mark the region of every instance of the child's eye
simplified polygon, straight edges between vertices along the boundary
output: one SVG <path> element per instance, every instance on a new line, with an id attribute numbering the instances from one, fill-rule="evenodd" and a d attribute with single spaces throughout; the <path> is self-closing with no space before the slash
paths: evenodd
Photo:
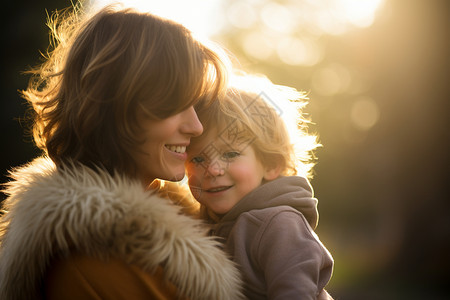
<path id="1" fill-rule="evenodd" d="M 200 156 L 195 156 L 197 157 L 193 157 L 191 160 L 192 163 L 199 164 L 205 161 L 205 159 L 204 158 Z"/>
<path id="2" fill-rule="evenodd" d="M 222 155 L 224 159 L 232 159 L 237 157 L 240 156 L 240 152 L 234 151 L 230 151 L 223 153 L 223 155 Z"/>

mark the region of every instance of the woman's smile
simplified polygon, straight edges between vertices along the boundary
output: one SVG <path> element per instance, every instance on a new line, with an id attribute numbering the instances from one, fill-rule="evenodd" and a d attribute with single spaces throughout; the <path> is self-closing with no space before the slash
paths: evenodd
<path id="1" fill-rule="evenodd" d="M 190 143 L 190 139 L 201 134 L 204 129 L 198 119 L 193 106 L 179 113 L 162 120 L 152 120 L 143 115 L 140 120 L 141 127 L 143 128 L 143 138 L 145 142 L 139 146 L 139 152 L 134 156 L 139 169 L 140 175 L 143 179 L 145 184 L 147 184 L 156 178 L 173 181 L 178 181 L 184 178 L 185 173 L 184 164 L 187 158 L 186 148 Z"/>
<path id="2" fill-rule="evenodd" d="M 187 159 L 187 155 L 186 150 L 187 145 L 164 145 L 165 149 L 169 151 L 171 155 L 173 155 L 177 158 L 183 161 L 183 162 Z"/>

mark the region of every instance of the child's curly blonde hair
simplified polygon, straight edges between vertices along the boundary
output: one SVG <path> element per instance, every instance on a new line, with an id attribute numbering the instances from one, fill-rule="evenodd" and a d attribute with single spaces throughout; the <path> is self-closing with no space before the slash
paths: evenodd
<path id="1" fill-rule="evenodd" d="M 196 107 L 198 116 L 204 127 L 204 132 L 200 137 L 193 140 L 193 142 L 207 136 L 209 131 L 218 130 L 219 135 L 228 134 L 236 135 L 232 138 L 244 147 L 251 145 L 258 159 L 266 166 L 280 168 L 280 175 L 285 176 L 298 175 L 308 178 L 312 178 L 312 169 L 314 165 L 314 151 L 319 145 L 317 135 L 308 132 L 309 120 L 305 118 L 302 109 L 307 103 L 306 94 L 286 86 L 276 85 L 265 77 L 242 74 L 236 74 L 230 78 L 230 85 L 224 98 L 209 105 L 200 104 Z"/>

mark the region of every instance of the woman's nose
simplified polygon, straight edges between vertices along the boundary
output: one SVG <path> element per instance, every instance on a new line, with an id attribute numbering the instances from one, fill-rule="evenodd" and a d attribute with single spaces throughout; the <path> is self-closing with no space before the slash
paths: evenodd
<path id="1" fill-rule="evenodd" d="M 203 131 L 203 127 L 197 115 L 193 106 L 192 106 L 183 112 L 183 116 L 185 120 L 182 127 L 182 132 L 190 135 L 195 137 L 196 136 L 200 136 Z"/>

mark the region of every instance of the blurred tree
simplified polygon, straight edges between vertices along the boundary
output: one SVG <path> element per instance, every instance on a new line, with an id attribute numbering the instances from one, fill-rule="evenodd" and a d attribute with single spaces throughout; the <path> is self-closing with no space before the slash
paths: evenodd
<path id="1" fill-rule="evenodd" d="M 4 28 L 3 35 L 1 83 L 2 98 L 0 104 L 0 127 L 2 132 L 0 165 L 1 171 L 1 182 L 7 181 L 7 170 L 29 161 L 39 153 L 38 149 L 33 145 L 32 138 L 29 132 L 26 120 L 27 103 L 20 96 L 19 91 L 27 87 L 29 76 L 24 75 L 23 72 L 38 64 L 41 57 L 39 51 L 46 52 L 49 42 L 48 29 L 45 24 L 47 17 L 47 8 L 49 15 L 56 9 L 61 9 L 71 5 L 69 0 L 53 0 L 30 1 L 9 1 L 2 4 L 1 16 L 2 28 Z"/>

